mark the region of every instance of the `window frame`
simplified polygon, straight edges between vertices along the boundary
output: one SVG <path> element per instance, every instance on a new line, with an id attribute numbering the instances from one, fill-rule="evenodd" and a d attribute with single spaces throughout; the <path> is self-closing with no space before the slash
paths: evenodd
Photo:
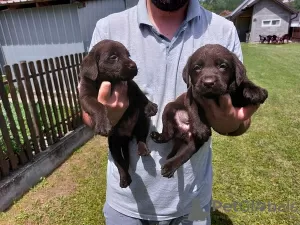
<path id="1" fill-rule="evenodd" d="M 265 19 L 267 20 L 262 20 L 261 26 L 264 27 L 277 27 L 281 26 L 281 19 Z M 272 25 L 273 20 L 274 21 L 279 21 L 279 23 L 278 24 Z M 267 21 L 269 21 L 269 23 L 270 24 L 266 25 L 263 23 Z"/>

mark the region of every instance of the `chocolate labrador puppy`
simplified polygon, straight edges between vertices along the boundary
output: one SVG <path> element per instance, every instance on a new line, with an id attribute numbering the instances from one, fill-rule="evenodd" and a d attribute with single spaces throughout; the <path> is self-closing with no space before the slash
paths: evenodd
<path id="1" fill-rule="evenodd" d="M 158 143 L 164 143 L 174 139 L 174 144 L 173 149 L 167 157 L 167 161 L 162 167 L 161 173 L 165 177 L 172 177 L 175 171 L 195 154 L 204 143 L 208 140 L 212 133 L 211 128 L 205 116 L 205 113 L 200 103 L 199 99 L 204 98 L 214 99 L 218 105 L 219 96 L 226 94 L 230 94 L 233 106 L 240 107 L 264 103 L 268 96 L 267 90 L 257 86 L 247 78 L 245 68 L 241 61 L 234 54 L 224 47 L 218 44 L 213 45 L 209 44 L 200 48 L 190 56 L 186 65 L 183 71 L 183 78 L 188 87 L 188 91 L 180 96 L 173 102 L 168 103 L 164 109 L 162 118 L 163 126 L 162 133 L 155 132 L 151 132 L 151 136 L 154 141 Z"/>
<path id="2" fill-rule="evenodd" d="M 108 140 L 110 151 L 120 175 L 120 187 L 124 188 L 131 184 L 131 178 L 128 172 L 129 166 L 129 154 L 128 143 L 135 136 L 138 144 L 138 154 L 144 156 L 149 155 L 149 151 L 146 145 L 146 139 L 148 134 L 149 122 L 149 117 L 154 116 L 157 112 L 157 105 L 148 100 L 144 93 L 140 89 L 136 83 L 132 80 L 137 74 L 138 70 L 135 62 L 130 59 L 130 54 L 123 44 L 110 40 L 103 40 L 96 44 L 89 53 L 82 61 L 80 75 L 79 97 L 82 109 L 90 115 L 95 132 L 103 136 L 108 136 Z M 108 119 L 106 107 L 97 101 L 98 91 L 103 81 L 109 81 L 112 85 L 112 89 L 117 84 L 121 82 L 127 81 L 128 89 L 129 106 L 118 123 L 113 127 Z"/>

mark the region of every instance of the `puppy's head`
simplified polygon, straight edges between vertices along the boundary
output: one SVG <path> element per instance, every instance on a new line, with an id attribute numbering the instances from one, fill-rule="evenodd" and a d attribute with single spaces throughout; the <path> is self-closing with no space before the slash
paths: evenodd
<path id="1" fill-rule="evenodd" d="M 183 78 L 188 87 L 193 86 L 193 93 L 195 98 L 202 96 L 208 98 L 215 98 L 221 95 L 235 91 L 238 86 L 246 79 L 246 72 L 245 68 L 242 63 L 235 54 L 231 52 L 223 46 L 215 44 L 210 44 L 204 46 L 200 48 L 191 55 L 183 71 Z"/>
<path id="2" fill-rule="evenodd" d="M 137 67 L 135 62 L 130 59 L 130 55 L 128 51 L 124 45 L 119 42 L 114 41 L 110 40 L 103 40 L 96 44 L 89 53 L 82 61 L 81 68 L 80 77 L 86 77 L 92 80 L 98 79 L 102 81 L 108 81 L 112 82 L 117 81 L 125 81 L 133 79 L 137 74 Z"/>

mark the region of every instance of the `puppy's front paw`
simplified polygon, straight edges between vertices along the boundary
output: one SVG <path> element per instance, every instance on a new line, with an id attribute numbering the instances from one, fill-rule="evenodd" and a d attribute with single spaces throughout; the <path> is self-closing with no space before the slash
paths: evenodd
<path id="1" fill-rule="evenodd" d="M 173 177 L 176 170 L 177 169 L 173 167 L 172 163 L 168 162 L 170 163 L 167 163 L 164 165 L 163 166 L 161 169 L 161 175 L 164 177 L 170 178 Z"/>
<path id="2" fill-rule="evenodd" d="M 157 132 L 154 131 L 150 133 L 150 137 L 152 138 L 154 142 L 159 143 L 165 143 L 166 142 L 163 137 L 162 135 Z"/>
<path id="3" fill-rule="evenodd" d="M 95 124 L 94 131 L 99 135 L 106 137 L 108 136 L 112 128 L 109 121 L 108 120 L 108 119 L 103 121 L 97 120 Z"/>
<path id="4" fill-rule="evenodd" d="M 144 109 L 144 114 L 145 112 L 146 117 L 150 117 L 155 116 L 158 110 L 158 108 L 157 104 L 154 103 L 149 101 L 147 105 L 146 105 Z"/>
<path id="5" fill-rule="evenodd" d="M 243 90 L 243 94 L 246 99 L 248 100 L 250 104 L 263 104 L 267 98 L 268 97 L 268 93 L 267 90 L 264 89 L 256 86 L 251 86 L 253 87 L 247 87 Z"/>
<path id="6" fill-rule="evenodd" d="M 125 188 L 129 186 L 131 184 L 132 180 L 130 176 L 131 175 L 126 175 L 128 176 L 120 177 L 120 186 L 121 188 Z"/>

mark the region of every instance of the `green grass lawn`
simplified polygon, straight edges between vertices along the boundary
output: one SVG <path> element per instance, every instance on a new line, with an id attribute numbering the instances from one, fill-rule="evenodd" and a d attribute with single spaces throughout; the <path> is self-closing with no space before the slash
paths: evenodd
<path id="1" fill-rule="evenodd" d="M 237 205 L 236 210 L 224 207 L 214 212 L 212 218 L 213 224 L 256 225 L 267 225 L 300 224 L 300 137 L 300 45 L 294 44 L 275 45 L 243 44 L 244 61 L 248 71 L 248 76 L 256 83 L 268 89 L 270 97 L 254 116 L 250 130 L 241 137 L 224 137 L 214 133 L 213 144 L 213 155 L 214 177 L 213 196 L 216 201 L 230 204 L 235 202 L 243 204 L 243 208 Z M 102 212 L 102 207 L 105 200 L 105 187 L 107 146 L 104 138 L 96 137 L 74 153 L 71 158 L 59 168 L 50 176 L 42 181 L 5 213 L 0 214 L 0 225 L 29 224 L 85 224 L 89 225 L 104 224 Z M 266 208 L 262 211 L 253 211 L 251 207 L 247 210 L 247 201 L 266 204 Z M 287 212 L 282 212 L 282 205 L 292 202 L 299 213 Z M 269 202 L 276 204 L 277 208 L 275 212 L 269 211 Z"/>

